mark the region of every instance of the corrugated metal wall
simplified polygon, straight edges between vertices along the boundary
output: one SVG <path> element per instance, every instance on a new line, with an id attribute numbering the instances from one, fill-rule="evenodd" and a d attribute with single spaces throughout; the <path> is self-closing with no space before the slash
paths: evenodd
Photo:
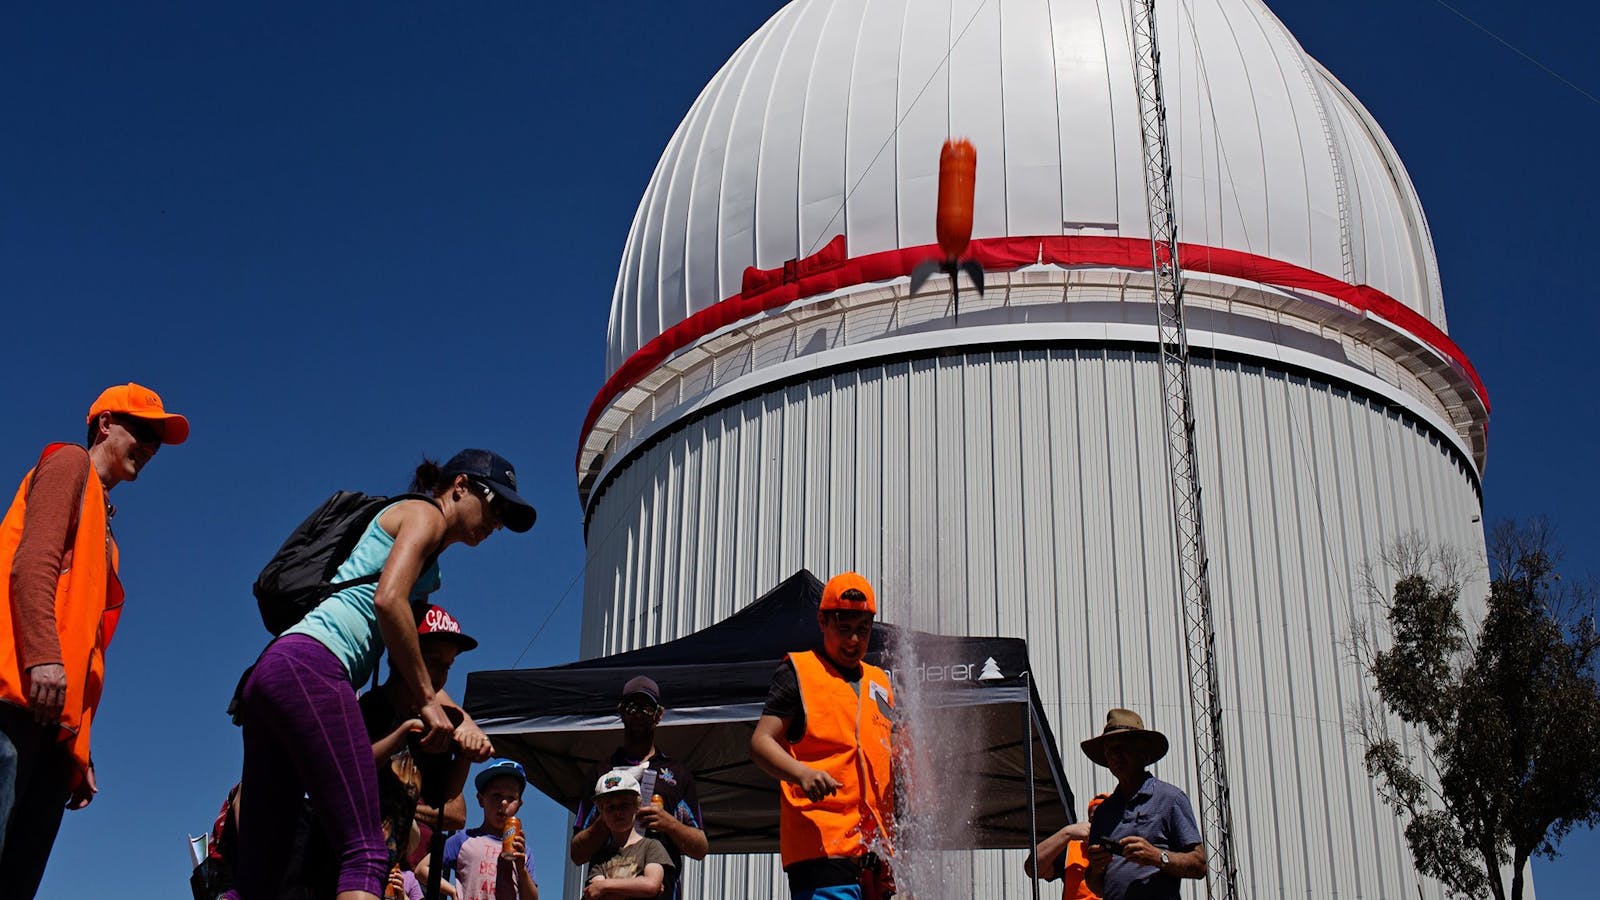
<path id="1" fill-rule="evenodd" d="M 803 565 L 822 576 L 853 567 L 878 582 L 884 619 L 944 632 L 1024 636 L 1079 800 L 1113 785 L 1078 752 L 1076 742 L 1098 731 L 1108 706 L 1131 706 L 1173 739 L 1174 751 L 1154 771 L 1182 787 L 1191 784 L 1180 611 L 1176 606 L 1157 362 L 1133 349 L 1063 348 L 955 353 L 828 374 L 712 411 L 663 438 L 620 471 L 593 506 L 581 651 L 586 658 L 672 639 L 725 617 Z M 1242 361 L 1198 362 L 1194 377 L 1240 871 L 1244 897 L 1415 897 L 1419 892 L 1398 824 L 1377 799 L 1346 728 L 1359 685 L 1340 645 L 1358 611 L 1359 570 L 1387 542 L 1412 529 L 1482 559 L 1480 501 L 1467 465 L 1447 444 L 1398 410 L 1333 385 Z M 689 897 L 787 896 L 771 859 L 716 856 L 688 867 Z M 1029 891 L 1016 854 L 987 853 L 974 860 L 974 885 L 953 887 L 952 897 L 1025 897 Z"/>

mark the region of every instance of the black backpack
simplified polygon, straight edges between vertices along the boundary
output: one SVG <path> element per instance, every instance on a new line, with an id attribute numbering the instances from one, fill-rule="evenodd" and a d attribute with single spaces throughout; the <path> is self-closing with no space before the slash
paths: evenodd
<path id="1" fill-rule="evenodd" d="M 344 582 L 332 582 L 337 570 L 348 557 L 368 526 L 381 510 L 398 501 L 408 499 L 433 500 L 426 495 L 410 493 L 389 497 L 368 495 L 360 492 L 338 491 L 328 498 L 293 531 L 263 569 L 254 584 L 253 590 L 264 625 L 275 637 L 292 626 L 333 593 L 351 586 L 376 583 L 380 577 L 377 573 Z"/>

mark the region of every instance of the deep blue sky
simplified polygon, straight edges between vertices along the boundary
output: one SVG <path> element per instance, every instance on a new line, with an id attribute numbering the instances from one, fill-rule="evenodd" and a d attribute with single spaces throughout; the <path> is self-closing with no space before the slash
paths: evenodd
<path id="1" fill-rule="evenodd" d="M 86 812 L 68 814 L 42 896 L 161 898 L 186 895 L 184 834 L 206 828 L 239 766 L 239 738 L 222 713 L 237 674 L 264 642 L 247 585 L 288 528 L 331 489 L 399 490 L 417 458 L 485 444 L 513 459 L 541 516 L 537 529 L 447 554 L 444 602 L 484 644 L 460 669 L 509 667 L 581 571 L 583 546 L 571 464 L 582 414 L 603 378 L 603 336 L 622 242 L 656 158 L 700 87 L 776 4 L 701 1 L 693 4 L 10 4 L 0 15 L 0 284 L 6 327 L 0 374 L 10 387 L 0 466 L 7 492 L 47 439 L 80 440 L 83 410 L 101 387 L 133 378 L 154 387 L 195 423 L 191 443 L 162 451 L 140 482 L 115 491 L 129 605 L 113 651 L 96 753 L 103 794 Z M 1280 1 L 1272 5 L 1301 41 L 1369 106 L 1404 158 L 1433 224 L 1452 335 L 1476 363 L 1494 399 L 1485 518 L 1547 514 L 1562 530 L 1573 575 L 1598 572 L 1592 343 L 1600 328 L 1591 251 L 1600 109 L 1429 0 Z M 1600 94 L 1600 16 L 1589 3 L 1453 3 L 1591 92 Z M 1589 833 L 1570 840 L 1563 861 L 1535 863 L 1540 898 L 1592 896 L 1584 861 L 1600 853 L 1600 839 Z M 579 600 L 574 588 L 523 663 L 543 666 L 576 657 Z M 525 812 L 548 892 L 558 891 L 564 820 L 542 800 Z"/>

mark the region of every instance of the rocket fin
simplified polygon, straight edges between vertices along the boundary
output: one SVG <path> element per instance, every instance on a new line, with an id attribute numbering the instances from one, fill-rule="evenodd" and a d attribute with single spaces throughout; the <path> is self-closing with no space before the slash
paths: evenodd
<path id="1" fill-rule="evenodd" d="M 973 282 L 979 295 L 984 295 L 984 285 L 983 268 L 975 261 L 969 259 L 958 264 L 959 271 L 966 274 Z"/>
<path id="2" fill-rule="evenodd" d="M 932 258 L 916 265 L 911 274 L 910 281 L 910 290 L 912 294 L 918 293 L 930 277 L 941 269 L 940 262 Z"/>

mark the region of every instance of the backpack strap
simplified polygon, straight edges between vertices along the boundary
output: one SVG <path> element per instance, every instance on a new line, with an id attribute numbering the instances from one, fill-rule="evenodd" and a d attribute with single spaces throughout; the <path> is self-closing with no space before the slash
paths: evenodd
<path id="1" fill-rule="evenodd" d="M 325 597 L 350 587 L 374 584 L 380 580 L 382 572 L 381 567 L 379 572 L 342 582 L 330 583 L 327 587 Z M 384 508 L 385 510 L 405 500 L 420 500 L 425 502 L 443 517 L 443 511 L 433 502 L 434 498 L 428 495 L 419 493 L 407 493 L 388 498 L 391 502 Z M 424 572 L 436 563 L 443 549 L 437 546 L 424 560 L 420 571 Z"/>

